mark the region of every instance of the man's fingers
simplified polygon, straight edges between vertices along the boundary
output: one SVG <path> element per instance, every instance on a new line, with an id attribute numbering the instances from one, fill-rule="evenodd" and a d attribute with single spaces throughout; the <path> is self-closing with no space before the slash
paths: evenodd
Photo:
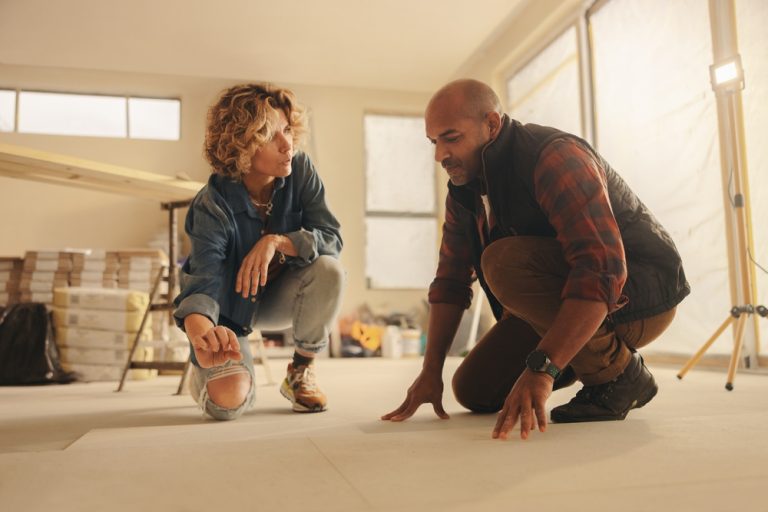
<path id="1" fill-rule="evenodd" d="M 521 439 L 527 439 L 529 434 L 533 427 L 534 416 L 530 406 L 527 406 L 522 409 L 520 416 L 520 423 Z"/>
<path id="2" fill-rule="evenodd" d="M 391 412 L 386 414 L 381 417 L 382 420 L 389 420 L 393 417 L 400 414 L 401 413 L 405 410 L 408 402 L 407 398 L 397 409 Z"/>
<path id="3" fill-rule="evenodd" d="M 492 434 L 492 438 L 498 438 L 504 421 L 507 415 L 508 406 L 505 404 L 500 413 L 498 414 L 496 423 Z"/>
<path id="4" fill-rule="evenodd" d="M 433 408 L 438 417 L 442 419 L 449 419 L 449 415 L 446 413 L 444 409 L 441 401 L 437 401 L 439 402 L 433 402 Z"/>
<path id="5" fill-rule="evenodd" d="M 208 344 L 208 350 L 214 353 L 220 351 L 220 345 L 214 328 L 210 330 L 203 336 Z"/>
<path id="6" fill-rule="evenodd" d="M 410 400 L 407 405 L 405 409 L 400 413 L 390 418 L 390 420 L 396 422 L 403 421 L 411 417 L 422 404 L 415 401 Z"/>
<path id="7" fill-rule="evenodd" d="M 543 404 L 539 403 L 535 407 L 536 417 L 540 433 L 541 432 L 545 432 L 547 427 L 547 417 L 545 408 Z"/>

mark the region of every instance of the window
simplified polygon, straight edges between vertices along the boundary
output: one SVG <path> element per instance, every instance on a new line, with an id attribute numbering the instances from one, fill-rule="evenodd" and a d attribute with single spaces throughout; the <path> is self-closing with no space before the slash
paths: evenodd
<path id="1" fill-rule="evenodd" d="M 0 132 L 13 132 L 15 127 L 15 114 L 16 92 L 12 90 L 0 90 Z"/>
<path id="2" fill-rule="evenodd" d="M 117 96 L 28 91 L 20 91 L 18 98 L 18 126 L 14 126 L 16 91 L 0 91 L 0 131 L 16 131 L 20 133 L 143 139 L 168 140 L 180 140 L 180 101 L 176 99 L 140 98 Z"/>
<path id="3" fill-rule="evenodd" d="M 126 137 L 127 132 L 125 98 L 121 97 L 20 91 L 19 100 L 19 121 L 18 132 L 25 133 L 105 137 Z"/>
<path id="4" fill-rule="evenodd" d="M 173 140 L 180 140 L 180 100 L 169 99 L 128 98 L 129 123 L 129 137 L 140 139 Z"/>
<path id="5" fill-rule="evenodd" d="M 555 127 L 561 130 L 581 136 L 582 130 L 578 60 L 578 45 L 576 27 L 571 27 L 558 37 L 512 76 L 507 82 L 508 110 L 510 116 L 523 123 L 533 123 Z"/>
<path id="6" fill-rule="evenodd" d="M 369 288 L 392 289 L 415 289 L 426 288 L 434 277 L 437 258 L 437 234 L 435 172 L 431 147 L 425 135 L 423 118 L 388 115 L 366 115 L 364 120 L 366 163 L 366 276 Z"/>

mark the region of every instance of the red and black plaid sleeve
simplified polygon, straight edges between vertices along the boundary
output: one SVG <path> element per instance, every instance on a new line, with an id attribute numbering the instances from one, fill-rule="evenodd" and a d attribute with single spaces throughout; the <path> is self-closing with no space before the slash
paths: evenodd
<path id="1" fill-rule="evenodd" d="M 542 152 L 534 172 L 534 187 L 537 200 L 557 234 L 557 238 L 563 249 L 565 257 L 571 269 L 562 293 L 562 299 L 572 298 L 604 302 L 611 313 L 626 303 L 626 298 L 620 294 L 627 277 L 625 254 L 621 235 L 610 205 L 604 168 L 591 152 L 574 139 L 562 138 L 551 142 Z"/>
<path id="2" fill-rule="evenodd" d="M 467 237 L 466 229 L 461 225 L 459 208 L 461 208 L 449 194 L 446 201 L 446 211 L 436 276 L 429 288 L 428 297 L 429 303 L 447 303 L 459 305 L 466 309 L 470 306 L 473 294 L 471 286 L 476 277 L 472 257 L 472 243 Z"/>

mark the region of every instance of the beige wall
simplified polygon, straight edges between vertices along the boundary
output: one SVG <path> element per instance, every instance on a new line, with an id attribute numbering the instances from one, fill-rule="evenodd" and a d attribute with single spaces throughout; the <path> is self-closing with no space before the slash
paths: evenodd
<path id="1" fill-rule="evenodd" d="M 204 181 L 209 171 L 202 157 L 205 112 L 221 89 L 237 81 L 227 80 L 0 65 L 0 88 L 21 88 L 72 92 L 177 97 L 182 101 L 182 119 L 181 140 L 173 142 L 0 133 L 0 142 L 56 152 L 168 175 L 184 172 L 193 179 Z M 329 204 L 341 223 L 345 244 L 342 261 L 348 273 L 347 289 L 342 311 L 348 311 L 363 302 L 402 311 L 417 305 L 426 296 L 424 291 L 367 291 L 364 279 L 364 163 L 363 114 L 367 111 L 421 114 L 429 94 L 280 84 L 292 87 L 301 101 L 309 107 L 313 140 L 306 146 L 326 185 Z M 122 196 L 0 177 L 0 255 L 21 255 L 28 249 L 72 247 L 94 247 L 111 248 L 146 245 L 156 233 L 166 233 L 166 216 L 157 203 Z"/>

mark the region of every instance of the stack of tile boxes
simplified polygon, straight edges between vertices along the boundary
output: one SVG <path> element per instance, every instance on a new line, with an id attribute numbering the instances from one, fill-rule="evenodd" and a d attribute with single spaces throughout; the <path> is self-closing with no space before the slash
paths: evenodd
<path id="1" fill-rule="evenodd" d="M 118 259 L 116 255 L 102 250 L 92 250 L 89 252 L 72 253 L 72 270 L 70 276 L 70 285 L 76 287 L 99 288 L 117 288 Z"/>
<path id="2" fill-rule="evenodd" d="M 23 263 L 23 259 L 15 257 L 0 257 L 0 307 L 5 307 L 19 302 L 20 296 L 19 290 Z"/>
<path id="3" fill-rule="evenodd" d="M 56 328 L 57 342 L 65 369 L 78 372 L 83 380 L 89 381 L 108 380 L 118 380 L 121 376 L 129 354 L 129 350 L 137 335 L 149 298 L 146 292 L 128 290 L 97 288 L 71 287 L 56 289 L 54 293 L 54 321 Z M 152 361 L 152 348 L 139 345 L 133 357 L 133 361 Z M 157 374 L 154 370 L 131 370 L 131 378 L 147 378 Z M 149 318 L 140 339 L 146 340 L 151 330 Z"/>
<path id="4" fill-rule="evenodd" d="M 31 302 L 42 303 L 51 308 L 53 301 L 53 290 L 58 287 L 65 287 L 69 285 L 69 279 L 72 268 L 71 252 L 63 251 L 49 251 L 27 251 L 24 258 L 23 269 L 20 284 L 20 302 Z"/>
<path id="5" fill-rule="evenodd" d="M 162 267 L 168 265 L 168 256 L 160 249 L 126 249 L 114 252 L 119 261 L 118 282 L 119 288 L 151 292 L 152 287 Z M 189 355 L 189 345 L 184 333 L 168 322 L 169 311 L 158 311 L 152 313 L 152 339 L 146 343 L 155 349 L 154 356 L 156 361 L 171 361 L 182 362 L 186 361 Z M 168 281 L 161 281 L 157 293 L 156 302 L 162 301 L 162 296 L 168 293 Z"/>

